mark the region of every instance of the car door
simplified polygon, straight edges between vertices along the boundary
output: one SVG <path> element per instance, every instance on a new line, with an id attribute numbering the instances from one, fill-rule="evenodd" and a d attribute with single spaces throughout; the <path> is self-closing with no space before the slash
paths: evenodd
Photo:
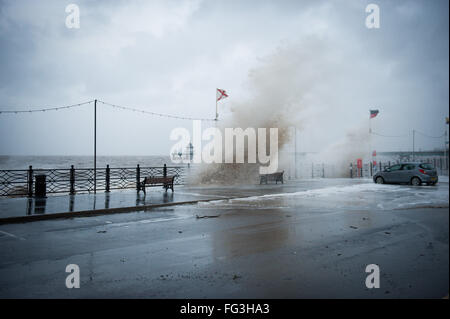
<path id="1" fill-rule="evenodd" d="M 414 174 L 414 170 L 416 166 L 413 164 L 404 164 L 398 172 L 398 180 L 395 182 L 404 183 L 409 183 Z"/>
<path id="2" fill-rule="evenodd" d="M 385 181 L 389 183 L 394 183 L 399 181 L 400 177 L 399 173 L 402 166 L 401 164 L 396 164 L 398 165 L 394 165 L 388 168 L 388 170 L 385 175 L 386 179 Z"/>

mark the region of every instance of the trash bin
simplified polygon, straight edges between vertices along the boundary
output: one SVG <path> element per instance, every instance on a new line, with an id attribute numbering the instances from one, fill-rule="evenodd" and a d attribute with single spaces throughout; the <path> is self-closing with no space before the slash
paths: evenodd
<path id="1" fill-rule="evenodd" d="M 46 197 L 46 175 L 35 175 L 35 196 L 38 197 Z"/>

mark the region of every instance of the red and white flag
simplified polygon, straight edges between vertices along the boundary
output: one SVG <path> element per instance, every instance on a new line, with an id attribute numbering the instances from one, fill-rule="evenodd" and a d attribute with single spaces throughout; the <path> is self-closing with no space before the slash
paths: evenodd
<path id="1" fill-rule="evenodd" d="M 216 97 L 217 101 L 218 101 L 227 97 L 228 97 L 228 96 L 225 90 L 219 89 L 217 89 L 216 93 Z"/>

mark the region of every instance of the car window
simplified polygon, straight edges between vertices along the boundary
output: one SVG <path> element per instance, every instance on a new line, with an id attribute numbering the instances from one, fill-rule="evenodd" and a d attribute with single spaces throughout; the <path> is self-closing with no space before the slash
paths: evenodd
<path id="1" fill-rule="evenodd" d="M 388 169 L 391 171 L 395 171 L 400 170 L 400 169 L 402 165 L 399 164 L 397 165 L 392 166 Z"/>
<path id="2" fill-rule="evenodd" d="M 430 170 L 434 169 L 434 166 L 432 164 L 426 163 L 422 163 L 424 164 L 420 164 L 419 167 L 423 169 Z"/>
<path id="3" fill-rule="evenodd" d="M 415 167 L 415 165 L 411 164 L 406 164 L 402 166 L 402 170 L 413 170 Z"/>

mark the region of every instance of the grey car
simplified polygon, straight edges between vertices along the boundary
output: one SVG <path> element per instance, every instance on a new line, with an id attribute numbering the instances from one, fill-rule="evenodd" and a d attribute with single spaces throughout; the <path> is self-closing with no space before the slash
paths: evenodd
<path id="1" fill-rule="evenodd" d="M 373 177 L 374 182 L 379 184 L 390 183 L 407 183 L 416 186 L 418 186 L 425 182 L 428 185 L 435 185 L 438 181 L 437 171 L 432 164 L 426 163 L 400 163 L 386 168 L 382 171 L 377 172 Z"/>

